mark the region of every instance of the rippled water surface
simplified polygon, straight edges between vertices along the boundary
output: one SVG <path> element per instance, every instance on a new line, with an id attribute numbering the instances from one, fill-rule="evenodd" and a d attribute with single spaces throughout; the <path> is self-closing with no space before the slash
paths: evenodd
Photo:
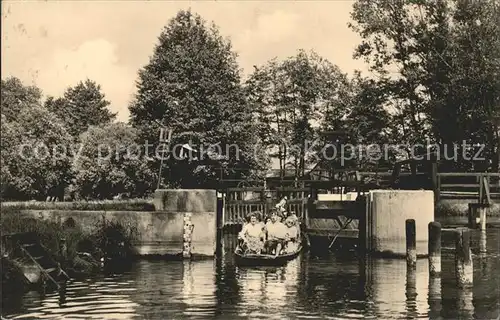
<path id="1" fill-rule="evenodd" d="M 136 263 L 124 273 L 68 283 L 65 292 L 44 295 L 38 292 L 30 292 L 19 298 L 11 298 L 4 302 L 2 313 L 9 318 L 23 319 L 144 319 L 220 318 L 281 319 L 334 319 L 375 318 L 379 319 L 424 318 L 458 318 L 497 319 L 499 314 L 500 281 L 499 230 L 490 230 L 488 234 L 488 255 L 474 255 L 474 288 L 470 290 L 457 290 L 455 284 L 453 254 L 445 248 L 452 246 L 444 244 L 443 253 L 443 276 L 439 279 L 429 279 L 427 259 L 418 260 L 417 273 L 407 274 L 405 260 L 375 260 L 363 261 L 353 256 L 342 256 L 314 257 L 307 253 L 283 267 L 240 268 L 234 264 L 229 236 L 225 237 L 226 248 L 223 255 L 214 260 L 190 262 L 144 261 Z M 478 234 L 473 244 L 476 251 Z"/>

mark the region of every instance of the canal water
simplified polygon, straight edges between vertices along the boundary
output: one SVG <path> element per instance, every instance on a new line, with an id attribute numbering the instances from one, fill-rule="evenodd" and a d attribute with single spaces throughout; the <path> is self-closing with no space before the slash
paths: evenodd
<path id="1" fill-rule="evenodd" d="M 452 240 L 443 234 L 443 276 L 438 279 L 430 279 L 428 275 L 428 264 L 426 259 L 419 259 L 416 273 L 407 274 L 405 260 L 372 259 L 364 261 L 353 254 L 335 254 L 319 257 L 306 253 L 283 267 L 267 267 L 241 268 L 235 265 L 231 252 L 235 242 L 233 236 L 224 236 L 225 250 L 217 259 L 191 262 L 171 261 L 138 261 L 123 272 L 105 275 L 84 281 L 69 282 L 64 292 L 49 294 L 30 292 L 19 298 L 10 298 L 3 305 L 2 316 L 12 319 L 201 319 L 213 318 L 236 319 L 353 319 L 357 318 L 388 319 L 432 318 L 437 319 L 498 319 L 500 306 L 500 229 L 488 230 L 487 244 L 488 254 L 482 255 L 478 254 L 479 234 L 474 234 L 474 287 L 469 290 L 458 290 L 455 285 Z"/>

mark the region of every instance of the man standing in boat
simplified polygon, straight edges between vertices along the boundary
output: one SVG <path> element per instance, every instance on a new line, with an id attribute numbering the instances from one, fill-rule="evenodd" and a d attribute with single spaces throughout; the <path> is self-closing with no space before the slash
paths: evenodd
<path id="1" fill-rule="evenodd" d="M 288 240 L 288 228 L 281 221 L 282 217 L 280 213 L 275 210 L 272 213 L 270 221 L 266 224 L 265 229 L 267 235 L 267 239 L 266 244 L 267 253 L 272 254 L 273 250 L 275 252 L 275 256 L 279 255 L 284 245 Z"/>

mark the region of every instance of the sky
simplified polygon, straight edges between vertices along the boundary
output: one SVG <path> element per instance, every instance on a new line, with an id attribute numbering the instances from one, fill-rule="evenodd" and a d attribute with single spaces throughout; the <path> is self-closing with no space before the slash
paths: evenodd
<path id="1" fill-rule="evenodd" d="M 244 77 L 253 69 L 253 65 L 259 66 L 276 57 L 282 59 L 295 55 L 299 49 L 312 50 L 340 67 L 344 72 L 351 73 L 356 69 L 366 71 L 368 67 L 360 60 L 354 60 L 352 56 L 354 49 L 360 42 L 359 36 L 348 28 L 353 1 L 328 0 L 316 1 L 167 1 L 156 0 L 144 1 L 120 0 L 100 1 L 66 0 L 58 1 L 12 0 L 2 2 L 2 79 L 11 76 L 19 77 L 25 84 L 37 85 L 45 95 L 61 96 L 66 88 L 88 78 L 100 84 L 113 112 L 118 112 L 118 121 L 127 121 L 129 116 L 128 106 L 134 94 L 138 70 L 147 64 L 164 26 L 182 9 L 189 9 L 217 25 L 222 35 L 231 41 Z"/>

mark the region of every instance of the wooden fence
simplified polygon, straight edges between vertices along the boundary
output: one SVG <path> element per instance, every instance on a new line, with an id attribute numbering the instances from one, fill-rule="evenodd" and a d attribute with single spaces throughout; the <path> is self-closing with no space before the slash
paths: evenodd
<path id="1" fill-rule="evenodd" d="M 266 214 L 286 195 L 288 199 L 288 210 L 296 213 L 298 217 L 305 217 L 307 206 L 307 198 L 311 189 L 305 188 L 292 188 L 284 187 L 268 190 L 263 187 L 244 187 L 240 188 L 228 188 L 223 191 L 223 225 L 242 224 L 249 213 L 255 211 L 259 211 Z M 436 201 L 443 199 L 464 199 L 473 202 L 491 202 L 500 201 L 500 173 L 436 173 L 434 177 L 424 173 L 413 174 L 408 172 L 400 172 L 399 177 L 411 177 L 424 178 L 432 182 L 430 189 L 434 191 Z M 391 188 L 392 172 L 359 172 L 358 178 L 363 182 L 376 184 L 380 188 Z M 305 180 L 301 183 L 307 184 L 310 180 Z"/>
<path id="2" fill-rule="evenodd" d="M 490 202 L 500 200 L 500 173 L 438 173 L 436 179 L 435 194 L 436 200 L 445 199 L 477 199 L 479 203 L 487 201 Z"/>
<path id="3" fill-rule="evenodd" d="M 224 225 L 241 224 L 245 222 L 245 218 L 250 212 L 259 211 L 264 214 L 268 214 L 271 209 L 275 207 L 278 202 L 284 197 L 287 196 L 287 207 L 288 211 L 293 211 L 299 217 L 304 217 L 307 204 L 307 195 L 309 190 L 304 188 L 281 188 L 274 190 L 267 190 L 262 187 L 249 187 L 245 188 L 229 188 L 223 191 L 223 217 Z"/>
<path id="4" fill-rule="evenodd" d="M 490 201 L 496 201 L 500 200 L 500 173 L 473 173 L 451 172 L 444 172 L 436 173 L 434 177 L 427 173 L 418 173 L 415 175 L 409 172 L 403 172 L 398 175 L 401 177 L 420 177 L 427 178 L 431 184 L 435 194 L 435 200 L 438 201 L 444 199 L 461 199 L 476 200 L 480 202 L 489 197 Z M 379 185 L 383 188 L 387 188 L 391 187 L 392 172 L 360 172 L 361 179 L 366 182 L 371 181 Z"/>

